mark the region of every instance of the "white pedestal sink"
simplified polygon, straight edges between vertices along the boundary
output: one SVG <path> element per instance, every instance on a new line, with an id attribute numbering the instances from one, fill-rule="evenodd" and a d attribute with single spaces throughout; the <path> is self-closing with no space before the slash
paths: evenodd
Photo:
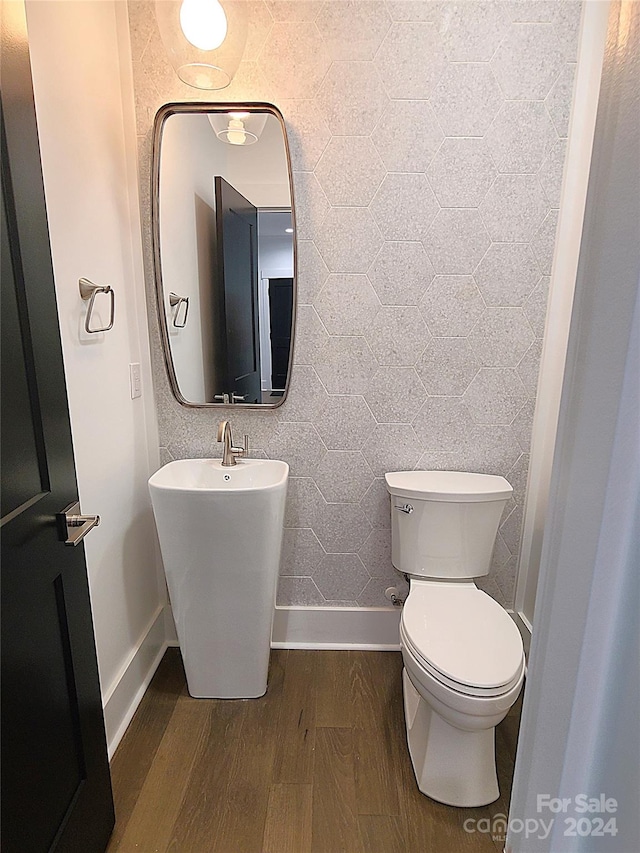
<path id="1" fill-rule="evenodd" d="M 223 467 L 219 459 L 188 459 L 168 463 L 150 478 L 149 485 L 176 628 L 184 662 L 189 693 L 196 698 L 254 698 L 266 692 L 272 626 L 281 549 L 288 469 L 285 461 L 242 459 L 235 466 Z"/>

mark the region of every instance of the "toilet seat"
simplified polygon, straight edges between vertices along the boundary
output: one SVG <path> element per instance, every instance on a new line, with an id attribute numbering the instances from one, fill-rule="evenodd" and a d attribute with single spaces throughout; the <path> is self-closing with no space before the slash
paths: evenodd
<path id="1" fill-rule="evenodd" d="M 402 643 L 420 665 L 436 680 L 459 693 L 487 697 L 502 695 L 510 691 L 521 679 L 524 666 L 524 655 L 522 641 L 518 628 L 504 609 L 488 595 L 471 584 L 425 581 L 412 579 L 410 593 L 404 604 L 400 626 Z"/>

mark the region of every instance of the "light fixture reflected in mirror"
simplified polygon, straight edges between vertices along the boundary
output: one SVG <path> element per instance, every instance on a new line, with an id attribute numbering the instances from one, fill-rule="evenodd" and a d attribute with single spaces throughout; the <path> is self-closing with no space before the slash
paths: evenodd
<path id="1" fill-rule="evenodd" d="M 155 0 L 156 16 L 161 37 L 171 63 L 179 78 L 185 83 L 195 88 L 211 90 L 224 88 L 229 85 L 240 63 L 245 46 L 247 29 L 247 13 L 245 0 Z"/>
<path id="2" fill-rule="evenodd" d="M 267 118 L 267 114 L 259 114 L 247 112 L 231 112 L 225 113 L 209 114 L 208 118 L 218 139 L 229 144 L 239 146 L 246 146 L 254 144 L 258 141 L 264 129 Z"/>

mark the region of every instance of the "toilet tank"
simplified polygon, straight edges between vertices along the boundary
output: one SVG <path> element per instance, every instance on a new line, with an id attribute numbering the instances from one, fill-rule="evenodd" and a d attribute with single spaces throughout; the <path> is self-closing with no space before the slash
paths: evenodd
<path id="1" fill-rule="evenodd" d="M 505 504 L 513 492 L 512 487 L 503 477 L 476 473 L 437 471 L 388 472 L 385 477 L 391 498 L 392 532 L 392 562 L 396 569 L 409 575 L 438 578 L 474 578 L 488 574 L 498 527 Z"/>

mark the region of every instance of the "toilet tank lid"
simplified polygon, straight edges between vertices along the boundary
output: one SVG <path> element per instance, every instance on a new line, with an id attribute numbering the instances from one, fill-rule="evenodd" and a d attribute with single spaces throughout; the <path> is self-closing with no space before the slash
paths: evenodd
<path id="1" fill-rule="evenodd" d="M 387 488 L 391 495 L 402 497 L 427 500 L 477 502 L 507 499 L 512 495 L 513 489 L 506 479 L 500 476 L 477 473 L 446 471 L 405 471 L 385 473 Z"/>

